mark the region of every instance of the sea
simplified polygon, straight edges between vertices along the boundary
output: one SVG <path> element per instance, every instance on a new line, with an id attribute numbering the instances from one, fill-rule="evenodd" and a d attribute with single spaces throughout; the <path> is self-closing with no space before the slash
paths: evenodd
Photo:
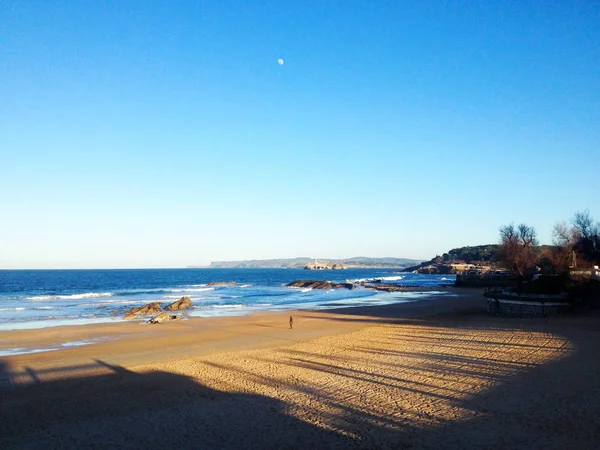
<path id="1" fill-rule="evenodd" d="M 190 269 L 47 270 L 0 270 L 0 331 L 122 321 L 126 310 L 157 300 L 164 306 L 186 296 L 190 297 L 195 306 L 183 312 L 183 318 L 243 315 L 255 312 L 300 309 L 325 309 L 416 301 L 436 294 L 444 295 L 434 288 L 454 284 L 455 277 L 451 275 L 429 275 L 400 272 L 396 269 L 351 269 L 336 271 L 308 271 L 300 269 Z M 406 286 L 427 288 L 427 296 L 418 291 L 388 293 L 360 287 L 353 289 L 316 290 L 286 287 L 289 282 L 302 279 L 325 280 L 336 282 L 372 282 L 401 284 Z M 228 285 L 208 286 L 210 282 L 236 282 Z"/>

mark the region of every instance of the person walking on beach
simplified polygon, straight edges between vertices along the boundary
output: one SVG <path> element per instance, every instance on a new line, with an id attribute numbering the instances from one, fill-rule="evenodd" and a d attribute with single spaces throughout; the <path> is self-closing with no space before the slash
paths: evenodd
<path id="1" fill-rule="evenodd" d="M 291 330 L 293 327 L 293 318 L 291 315 L 289 318 L 289 326 Z"/>

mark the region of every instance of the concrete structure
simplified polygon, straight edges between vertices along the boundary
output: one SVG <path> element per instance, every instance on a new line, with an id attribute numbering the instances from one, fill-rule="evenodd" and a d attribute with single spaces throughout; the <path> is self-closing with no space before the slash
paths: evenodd
<path id="1" fill-rule="evenodd" d="M 542 294 L 526 294 L 520 295 L 516 293 L 508 291 L 489 291 L 484 294 L 487 298 L 487 313 L 508 317 L 545 317 L 558 315 L 568 311 L 571 307 L 565 294 L 552 295 Z"/>

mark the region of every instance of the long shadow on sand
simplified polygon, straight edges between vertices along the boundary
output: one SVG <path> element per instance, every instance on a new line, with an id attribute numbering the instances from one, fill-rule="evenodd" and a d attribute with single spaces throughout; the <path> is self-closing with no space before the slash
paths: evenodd
<path id="1" fill-rule="evenodd" d="M 0 448 L 81 448 L 98 447 L 107 448 L 308 448 L 345 447 L 346 438 L 336 433 L 315 427 L 286 414 L 284 402 L 258 395 L 223 393 L 206 387 L 185 376 L 164 372 L 135 373 L 121 367 L 98 360 L 85 367 L 61 368 L 59 372 L 72 371 L 103 370 L 103 374 L 56 381 L 39 381 L 53 374 L 51 369 L 38 373 L 31 368 L 25 372 L 36 381 L 32 384 L 2 391 Z M 25 376 L 25 374 L 11 374 L 6 365 L 0 364 L 4 381 L 9 376 Z"/>
<path id="2" fill-rule="evenodd" d="M 598 381 L 600 346 L 600 317 L 545 320 L 506 320 L 468 313 L 453 320 L 420 320 L 419 326 L 432 328 L 431 334 L 417 338 L 409 330 L 416 322 L 382 317 L 378 322 L 390 327 L 390 334 L 381 345 L 352 345 L 352 358 L 343 354 L 319 355 L 283 347 L 281 367 L 344 378 L 350 383 L 362 383 L 376 391 L 380 388 L 392 389 L 399 396 L 413 396 L 424 405 L 440 400 L 473 415 L 454 420 L 431 421 L 425 426 L 401 419 L 393 402 L 384 410 L 370 410 L 348 400 L 342 392 L 320 390 L 318 386 L 294 383 L 228 364 L 207 363 L 215 370 L 228 371 L 253 383 L 277 387 L 317 398 L 331 407 L 329 415 L 321 417 L 330 430 L 299 419 L 288 413 L 292 405 L 281 400 L 262 395 L 222 392 L 207 387 L 189 377 L 160 371 L 136 373 L 104 361 L 90 361 L 89 365 L 62 369 L 79 375 L 66 379 L 55 379 L 53 369 L 41 371 L 30 368 L 17 374 L 0 361 L 1 417 L 0 448 L 77 448 L 100 447 L 137 448 L 427 448 L 557 448 L 598 448 L 600 441 L 600 385 Z M 539 365 L 503 359 L 502 349 L 515 345 L 524 352 L 561 350 L 552 340 L 552 335 L 568 340 L 571 350 L 561 358 Z M 470 330 L 472 337 L 491 329 L 549 334 L 545 348 L 514 343 L 463 337 L 460 330 Z M 480 380 L 490 388 L 468 393 L 465 386 L 444 382 L 447 374 Z M 379 355 L 388 355 L 388 376 L 358 368 Z M 487 355 L 475 357 L 453 354 L 453 349 L 483 345 L 492 350 Z M 409 344 L 390 349 L 389 342 L 412 342 L 430 349 L 425 354 L 412 351 Z M 10 387 L 10 381 L 28 378 L 28 384 Z M 405 375 L 414 369 L 423 372 L 419 380 Z M 420 365 L 412 367 L 400 362 L 420 359 Z M 502 367 L 500 372 L 490 372 L 489 367 Z M 351 316 L 348 320 L 372 320 Z M 394 326 L 406 322 L 407 328 Z"/>

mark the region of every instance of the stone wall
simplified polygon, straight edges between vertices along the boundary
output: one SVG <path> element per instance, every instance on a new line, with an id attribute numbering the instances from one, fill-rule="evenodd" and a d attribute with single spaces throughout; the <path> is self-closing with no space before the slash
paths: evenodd
<path id="1" fill-rule="evenodd" d="M 571 305 L 565 302 L 551 302 L 514 300 L 487 298 L 487 311 L 491 314 L 508 317 L 542 317 L 555 316 L 563 313 L 569 310 Z"/>
<path id="2" fill-rule="evenodd" d="M 512 275 L 497 275 L 487 274 L 475 275 L 457 274 L 454 286 L 457 287 L 504 287 L 517 286 L 518 278 Z"/>

